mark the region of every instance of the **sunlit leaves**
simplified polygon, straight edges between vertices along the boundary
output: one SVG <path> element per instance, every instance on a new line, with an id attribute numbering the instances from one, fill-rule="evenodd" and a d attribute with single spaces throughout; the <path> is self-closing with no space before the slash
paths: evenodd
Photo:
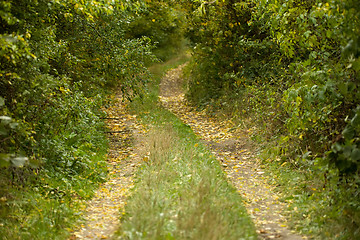
<path id="1" fill-rule="evenodd" d="M 293 1 L 261 0 L 259 1 L 241 1 L 241 5 L 230 1 L 218 1 L 214 4 L 204 5 L 206 12 L 200 13 L 193 11 L 190 15 L 189 35 L 194 43 L 194 59 L 189 68 L 188 97 L 194 104 L 213 110 L 219 110 L 237 119 L 246 126 L 251 126 L 253 138 L 262 142 L 268 140 L 272 143 L 267 151 L 283 161 L 284 166 L 290 164 L 295 168 L 310 171 L 319 171 L 318 179 L 331 170 L 325 181 L 338 181 L 342 187 L 333 199 L 341 199 L 343 195 L 351 194 L 345 189 L 359 185 L 358 148 L 358 132 L 353 125 L 360 99 L 359 88 L 360 69 L 359 2 L 331 0 Z M 350 205 L 357 209 L 360 203 L 347 201 L 343 204 L 352 209 Z M 347 225 L 356 227 L 358 223 L 351 225 L 349 220 Z M 194 8 L 200 5 L 195 3 Z M 344 177 L 338 180 L 339 175 Z"/>
<path id="2" fill-rule="evenodd" d="M 107 94 L 113 86 L 121 86 L 124 91 L 124 97 L 133 96 L 145 90 L 142 86 L 149 76 L 144 62 L 152 62 L 151 44 L 146 38 L 132 39 L 124 37 L 124 31 L 130 18 L 134 18 L 132 11 L 136 12 L 144 6 L 133 1 L 96 1 L 66 0 L 34 1 L 21 0 L 17 1 L 1 1 L 0 6 L 1 25 L 0 40 L 0 162 L 1 173 L 0 194 L 8 196 L 15 202 L 25 202 L 16 206 L 0 201 L 2 212 L 0 226 L 2 233 L 5 225 L 10 229 L 7 234 L 13 233 L 21 238 L 25 235 L 42 236 L 60 233 L 54 226 L 68 226 L 69 222 L 56 220 L 71 217 L 69 211 L 54 208 L 59 204 L 66 207 L 72 198 L 89 198 L 93 187 L 104 180 L 106 173 L 103 160 L 106 149 L 105 129 L 102 119 L 104 113 L 99 109 L 107 103 Z M 28 198 L 34 198 L 35 203 L 41 198 L 47 199 L 38 206 L 41 210 L 28 206 Z M 31 196 L 18 197 L 15 192 L 22 190 Z M 43 230 L 34 233 L 31 229 L 39 230 L 39 220 L 43 220 Z M 44 220 L 40 210 L 49 213 L 49 221 Z M 18 229 L 19 222 L 28 229 Z M 51 203 L 52 209 L 46 209 Z M 25 220 L 24 215 L 29 215 Z"/>
<path id="3" fill-rule="evenodd" d="M 343 173 L 348 174 L 352 174 L 357 172 L 360 168 L 360 143 L 359 139 L 360 133 L 360 111 L 359 106 L 354 112 L 352 118 L 348 119 L 347 124 L 345 128 L 342 132 L 343 137 L 343 141 L 334 143 L 331 147 L 331 151 L 328 152 L 328 157 L 331 163 L 336 165 L 337 168 Z"/>

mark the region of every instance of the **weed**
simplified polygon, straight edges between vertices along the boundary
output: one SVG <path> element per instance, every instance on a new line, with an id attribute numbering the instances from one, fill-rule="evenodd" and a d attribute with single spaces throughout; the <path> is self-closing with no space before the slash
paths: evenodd
<path id="1" fill-rule="evenodd" d="M 157 96 L 154 94 L 140 101 L 133 102 L 132 109 L 138 113 L 151 129 L 147 140 L 149 159 L 142 166 L 137 174 L 137 182 L 126 208 L 126 214 L 122 220 L 122 225 L 118 232 L 118 237 L 124 239 L 256 239 L 256 234 L 253 224 L 246 213 L 246 209 L 242 205 L 242 199 L 233 186 L 229 185 L 219 163 L 199 141 L 191 129 L 157 103 Z M 166 65 L 160 67 L 166 70 Z M 154 93 L 156 89 L 154 84 Z"/>

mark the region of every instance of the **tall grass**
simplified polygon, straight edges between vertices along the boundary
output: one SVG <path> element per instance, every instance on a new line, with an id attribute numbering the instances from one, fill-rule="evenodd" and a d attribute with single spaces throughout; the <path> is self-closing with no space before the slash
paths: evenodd
<path id="1" fill-rule="evenodd" d="M 153 93 L 141 101 L 135 101 L 132 105 L 132 109 L 140 115 L 143 121 L 149 125 L 151 130 L 147 140 L 147 148 L 144 155 L 144 163 L 137 174 L 137 180 L 134 190 L 128 202 L 125 215 L 122 220 L 121 227 L 118 232 L 118 238 L 125 239 L 257 239 L 254 227 L 242 204 L 242 199 L 234 187 L 228 183 L 219 163 L 199 141 L 190 128 L 184 124 L 171 113 L 160 106 L 157 102 L 156 85 L 154 85 Z M 162 65 L 159 67 L 165 70 L 167 65 Z M 161 77 L 160 70 L 156 77 Z"/>
<path id="2" fill-rule="evenodd" d="M 87 163 L 87 168 L 79 174 L 69 175 L 64 171 L 50 171 L 44 168 L 34 169 L 24 167 L 12 170 L 19 172 L 19 175 L 10 175 L 9 169 L 0 168 L 1 173 L 0 176 L 0 239 L 7 240 L 60 239 L 68 239 L 70 231 L 79 219 L 80 214 L 84 207 L 84 200 L 91 198 L 94 190 L 98 187 L 101 181 L 100 179 L 106 176 L 106 169 L 105 157 L 107 146 L 105 135 L 102 133 L 103 140 L 102 145 L 97 146 L 99 150 L 96 155 L 89 157 Z"/>

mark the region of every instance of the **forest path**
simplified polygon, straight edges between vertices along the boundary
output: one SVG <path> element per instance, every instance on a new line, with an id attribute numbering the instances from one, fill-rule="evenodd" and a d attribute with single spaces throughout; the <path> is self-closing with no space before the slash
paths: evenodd
<path id="1" fill-rule="evenodd" d="M 285 216 L 287 206 L 285 202 L 280 201 L 280 197 L 278 193 L 274 191 L 275 187 L 268 184 L 263 169 L 259 160 L 254 153 L 251 152 L 248 138 L 245 133 L 237 130 L 230 121 L 219 121 L 218 119 L 210 117 L 203 111 L 198 111 L 191 107 L 185 99 L 182 88 L 182 70 L 185 64 L 169 71 L 163 79 L 160 88 L 160 100 L 163 106 L 172 112 L 185 123 L 188 124 L 203 143 L 209 146 L 213 153 L 221 163 L 229 179 L 244 199 L 244 203 L 255 224 L 260 239 L 283 239 L 289 240 L 308 239 L 304 236 L 299 236 L 293 231 L 289 230 Z"/>
<path id="2" fill-rule="evenodd" d="M 136 168 L 141 162 L 138 152 L 144 145 L 143 139 L 146 131 L 143 125 L 139 124 L 136 120 L 136 116 L 131 115 L 127 112 L 125 104 L 122 100 L 121 95 L 117 93 L 112 106 L 106 109 L 107 115 L 106 122 L 109 129 L 109 137 L 108 166 L 109 175 L 106 182 L 100 186 L 92 200 L 87 203 L 84 212 L 84 222 L 77 230 L 73 232 L 69 240 L 78 239 L 106 239 L 111 238 L 119 226 L 120 220 L 125 208 L 127 198 L 129 194 L 129 190 L 133 187 L 133 176 Z"/>

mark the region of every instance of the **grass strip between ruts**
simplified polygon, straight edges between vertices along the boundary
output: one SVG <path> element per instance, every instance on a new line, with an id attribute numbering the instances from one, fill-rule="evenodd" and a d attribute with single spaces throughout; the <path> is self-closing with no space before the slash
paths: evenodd
<path id="1" fill-rule="evenodd" d="M 163 108 L 158 102 L 156 83 L 155 86 L 144 99 L 133 101 L 132 108 L 135 112 L 150 129 L 147 141 L 147 149 L 145 150 L 144 161 L 137 174 L 135 187 L 126 207 L 126 213 L 122 219 L 121 227 L 118 232 L 118 238 L 125 239 L 250 239 L 256 239 L 255 228 L 242 203 L 243 200 L 237 192 L 235 188 L 228 183 L 219 163 L 206 147 L 201 144 L 191 129 L 170 112 Z"/>

